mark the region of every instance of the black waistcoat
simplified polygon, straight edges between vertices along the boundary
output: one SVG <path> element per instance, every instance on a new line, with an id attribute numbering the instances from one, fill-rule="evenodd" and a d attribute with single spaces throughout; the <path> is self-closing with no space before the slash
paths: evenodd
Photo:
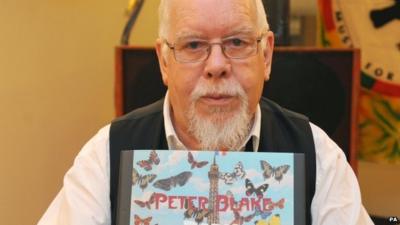
<path id="1" fill-rule="evenodd" d="M 286 110 L 275 103 L 262 97 L 260 102 L 261 112 L 261 129 L 259 149 L 260 152 L 278 152 L 305 153 L 306 169 L 306 223 L 311 225 L 311 203 L 315 190 L 316 169 L 315 148 L 312 133 L 308 120 L 305 116 Z M 164 98 L 152 104 L 131 112 L 113 121 L 110 128 L 110 192 L 112 225 L 116 225 L 116 214 L 119 166 L 119 155 L 122 150 L 147 149 L 168 149 L 164 128 L 163 111 L 163 104 Z M 248 144 L 245 146 L 252 146 Z"/>

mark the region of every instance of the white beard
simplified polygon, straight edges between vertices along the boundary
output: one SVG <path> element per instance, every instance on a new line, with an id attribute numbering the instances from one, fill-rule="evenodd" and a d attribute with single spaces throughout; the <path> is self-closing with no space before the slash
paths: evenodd
<path id="1" fill-rule="evenodd" d="M 202 81 L 196 86 L 191 95 L 191 102 L 192 102 L 186 115 L 189 122 L 188 131 L 192 135 L 199 141 L 201 149 L 208 150 L 218 150 L 223 149 L 234 150 L 238 150 L 244 142 L 249 133 L 251 125 L 251 117 L 248 111 L 248 99 L 246 94 L 240 84 L 236 80 L 230 79 L 228 80 L 223 80 L 216 85 L 214 84 L 207 84 L 206 82 Z M 208 116 L 206 117 L 196 114 L 196 103 L 199 98 L 208 94 L 216 94 L 236 96 L 240 99 L 240 107 L 234 112 L 231 111 L 235 109 L 224 107 L 210 106 L 208 109 Z"/>

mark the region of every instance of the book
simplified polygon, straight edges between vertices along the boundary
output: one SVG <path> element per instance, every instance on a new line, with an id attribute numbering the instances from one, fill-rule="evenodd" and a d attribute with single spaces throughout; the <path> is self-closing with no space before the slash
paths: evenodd
<path id="1" fill-rule="evenodd" d="M 118 198 L 117 225 L 202 225 L 209 224 L 222 225 L 243 225 L 247 224 L 266 225 L 305 225 L 305 175 L 304 154 L 293 153 L 217 151 L 139 150 L 131 150 L 121 152 Z"/>

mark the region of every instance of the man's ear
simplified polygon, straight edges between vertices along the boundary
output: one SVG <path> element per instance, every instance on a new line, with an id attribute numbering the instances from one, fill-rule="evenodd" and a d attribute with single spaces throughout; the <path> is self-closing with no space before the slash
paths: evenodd
<path id="1" fill-rule="evenodd" d="M 167 53 L 164 51 L 163 50 L 163 43 L 162 39 L 158 38 L 156 41 L 155 47 L 157 55 L 162 78 L 164 85 L 168 86 L 168 77 L 166 57 L 168 56 L 164 55 Z"/>
<path id="2" fill-rule="evenodd" d="M 266 70 L 264 76 L 265 81 L 269 80 L 270 77 L 272 60 L 274 45 L 274 36 L 273 32 L 269 31 L 268 31 L 265 36 L 266 40 L 264 43 L 263 49 L 264 61 L 266 68 Z"/>

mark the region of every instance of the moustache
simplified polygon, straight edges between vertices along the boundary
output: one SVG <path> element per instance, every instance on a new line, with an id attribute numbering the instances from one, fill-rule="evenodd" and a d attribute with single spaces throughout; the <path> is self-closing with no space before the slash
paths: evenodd
<path id="1" fill-rule="evenodd" d="M 198 83 L 194 89 L 191 94 L 191 98 L 194 102 L 200 98 L 205 97 L 219 98 L 236 97 L 242 98 L 240 99 L 246 98 L 246 95 L 244 90 L 240 84 L 236 81 L 232 80 L 233 81 L 226 81 L 228 80 L 215 84 L 203 82 Z"/>

